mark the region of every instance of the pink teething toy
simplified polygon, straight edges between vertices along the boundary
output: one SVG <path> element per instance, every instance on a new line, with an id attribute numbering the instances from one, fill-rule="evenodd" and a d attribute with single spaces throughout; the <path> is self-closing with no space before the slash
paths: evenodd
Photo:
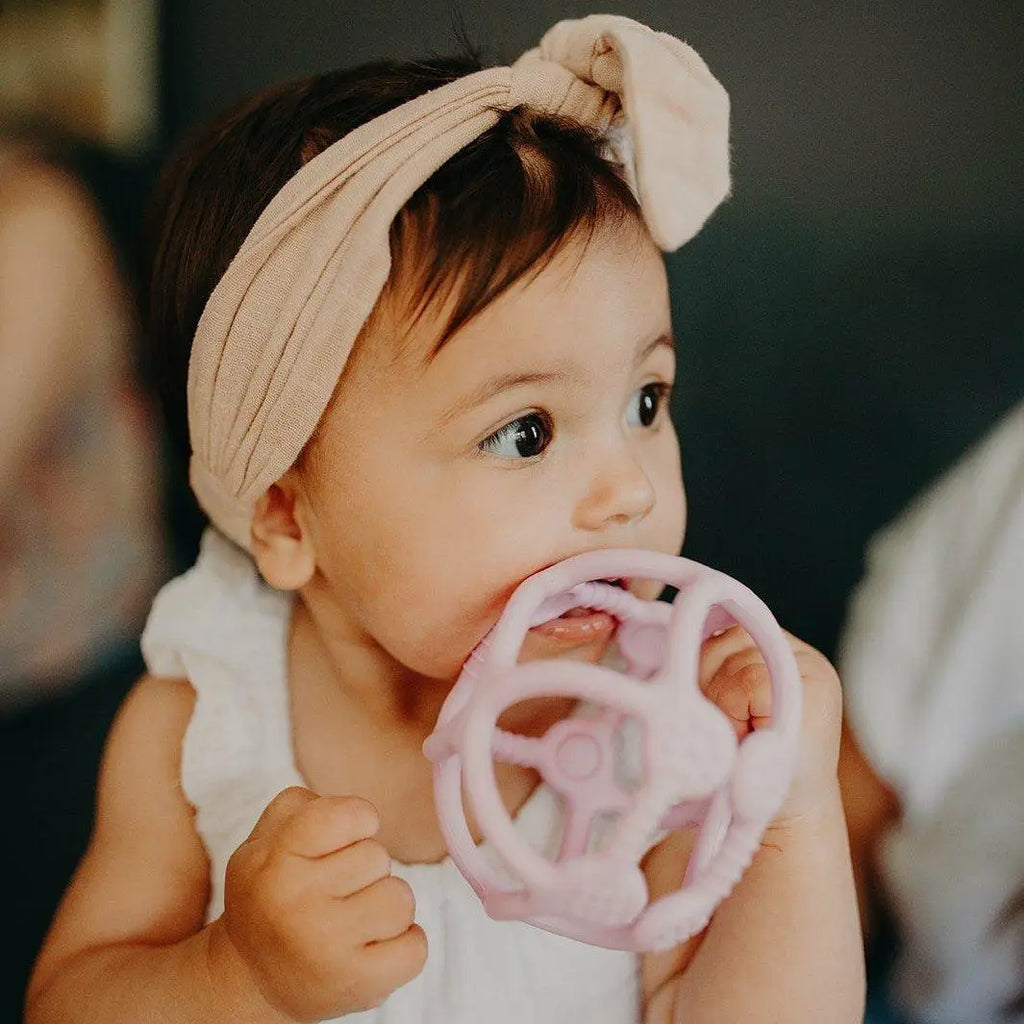
<path id="1" fill-rule="evenodd" d="M 574 556 L 529 578 L 516 590 L 497 624 L 468 660 L 423 748 L 434 766 L 436 808 L 451 857 L 495 919 L 521 919 L 548 930 L 597 945 L 639 951 L 668 948 L 701 929 L 747 867 L 788 786 L 796 757 L 801 713 L 801 683 L 792 650 L 770 612 L 750 590 L 728 576 L 687 559 L 634 550 L 602 550 Z M 744 627 L 761 649 L 772 679 L 772 723 L 737 742 L 728 717 L 702 695 L 696 682 L 701 641 L 735 622 Z M 619 622 L 616 639 L 626 670 L 553 659 L 518 665 L 517 658 L 527 630 L 577 607 L 609 612 Z M 496 760 L 534 767 L 564 804 L 563 831 L 557 857 L 546 858 L 519 834 L 499 795 L 493 765 Z M 640 861 L 665 829 L 700 826 L 682 888 L 650 903 Z M 581 711 L 554 724 L 541 738 L 522 736 L 497 727 L 498 718 L 507 708 L 535 697 L 577 698 Z M 645 601 L 606 580 L 650 579 L 679 588 L 674 602 Z M 474 843 L 466 821 L 463 793 L 485 840 L 500 862 L 501 870 Z M 630 738 L 639 742 L 639 764 L 628 770 Z"/>

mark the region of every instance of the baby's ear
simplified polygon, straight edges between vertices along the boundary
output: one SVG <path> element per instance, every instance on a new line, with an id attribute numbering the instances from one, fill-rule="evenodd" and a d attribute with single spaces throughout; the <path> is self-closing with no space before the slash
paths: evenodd
<path id="1" fill-rule="evenodd" d="M 251 543 L 252 553 L 261 574 L 270 585 L 280 590 L 291 591 L 298 590 L 310 581 L 315 571 L 316 561 L 311 535 L 304 525 L 300 502 L 296 500 L 299 483 L 291 469 L 280 481 L 269 488 L 257 501 L 251 525 Z"/>

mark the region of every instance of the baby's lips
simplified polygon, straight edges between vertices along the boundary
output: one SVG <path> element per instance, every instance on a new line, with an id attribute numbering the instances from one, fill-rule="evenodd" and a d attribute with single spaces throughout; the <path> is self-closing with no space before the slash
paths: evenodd
<path id="1" fill-rule="evenodd" d="M 561 645 L 570 646 L 583 644 L 611 636 L 617 627 L 617 621 L 610 613 L 574 607 L 560 616 L 539 624 L 531 628 L 530 633 L 550 639 Z"/>

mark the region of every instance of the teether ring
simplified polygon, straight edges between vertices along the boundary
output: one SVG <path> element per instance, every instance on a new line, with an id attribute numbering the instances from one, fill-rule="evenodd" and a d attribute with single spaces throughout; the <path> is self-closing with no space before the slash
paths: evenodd
<path id="1" fill-rule="evenodd" d="M 435 729 L 423 746 L 433 764 L 437 812 L 451 857 L 494 919 L 521 919 L 550 931 L 606 947 L 642 951 L 668 948 L 700 930 L 749 865 L 766 827 L 780 806 L 795 766 L 801 710 L 801 683 L 792 650 L 768 609 L 750 590 L 726 575 L 689 560 L 646 551 L 605 550 L 576 555 L 529 578 L 514 593 L 497 624 L 472 654 L 441 710 Z M 762 652 L 772 680 L 772 722 L 738 742 L 727 716 L 700 693 L 696 678 L 703 639 L 735 622 L 747 630 Z M 626 671 L 556 659 L 516 664 L 527 630 L 575 608 L 609 612 L 618 622 L 616 640 Z M 495 760 L 533 767 L 564 804 L 563 831 L 557 856 L 545 857 L 519 834 L 498 793 L 493 764 Z M 699 826 L 682 887 L 650 903 L 640 862 L 664 829 Z M 530 698 L 571 697 L 596 713 L 566 717 L 535 739 L 497 727 L 504 710 Z M 605 580 L 650 579 L 679 589 L 674 602 L 645 601 Z M 463 793 L 484 838 L 500 862 L 501 870 L 475 845 L 467 824 Z M 642 738 L 639 778 L 626 779 L 630 728 Z M 603 842 L 595 842 L 595 821 L 612 819 Z"/>

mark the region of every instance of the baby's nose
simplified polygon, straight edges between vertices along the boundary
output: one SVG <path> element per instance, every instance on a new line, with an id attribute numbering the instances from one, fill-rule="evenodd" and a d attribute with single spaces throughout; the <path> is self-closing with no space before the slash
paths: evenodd
<path id="1" fill-rule="evenodd" d="M 607 454 L 598 460 L 585 493 L 577 505 L 575 527 L 592 531 L 605 529 L 611 526 L 624 526 L 643 520 L 655 507 L 656 495 L 652 482 L 639 461 L 624 445 L 613 454 Z"/>

